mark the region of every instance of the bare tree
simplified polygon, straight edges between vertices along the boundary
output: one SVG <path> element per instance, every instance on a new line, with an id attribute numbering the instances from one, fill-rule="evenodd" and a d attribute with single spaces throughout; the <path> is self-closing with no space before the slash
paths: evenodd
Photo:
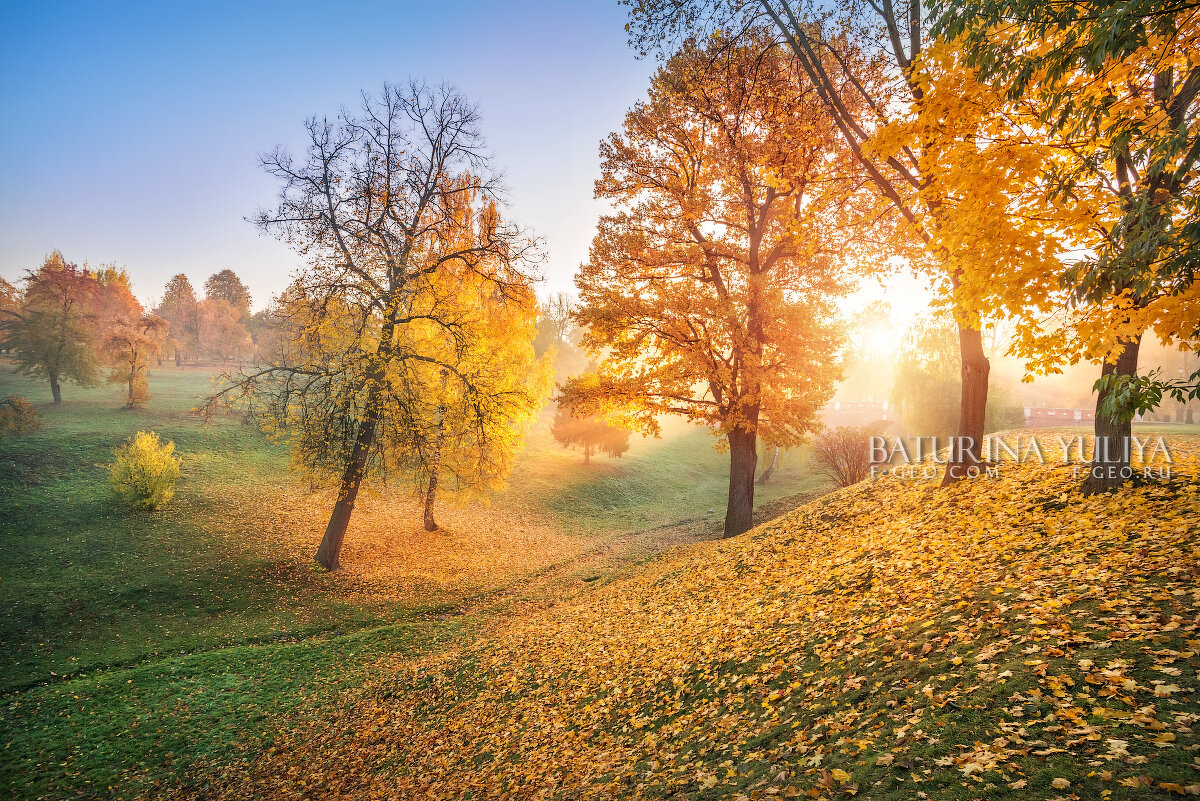
<path id="1" fill-rule="evenodd" d="M 844 426 L 823 432 L 813 442 L 814 456 L 819 471 L 830 477 L 840 487 L 848 487 L 863 480 L 869 475 L 871 463 L 870 445 L 871 431 L 865 428 Z"/>
<path id="2" fill-rule="evenodd" d="M 549 320 L 557 337 L 561 339 L 567 339 L 571 331 L 572 325 L 572 317 L 577 305 L 571 297 L 563 292 L 557 292 L 541 305 L 542 312 Z"/>
<path id="3" fill-rule="evenodd" d="M 466 408 L 482 416 L 504 406 L 505 398 L 492 397 L 460 367 L 460 356 L 474 341 L 472 306 L 461 301 L 464 290 L 486 295 L 490 303 L 532 302 L 530 264 L 538 257 L 537 243 L 498 216 L 502 187 L 489 165 L 476 107 L 451 87 L 412 82 L 385 86 L 378 99 L 364 95 L 357 114 L 343 109 L 335 120 L 311 118 L 306 123 L 309 145 L 298 159 L 280 148 L 262 157 L 263 168 L 281 184 L 277 207 L 261 211 L 252 221 L 262 230 L 290 244 L 310 261 L 278 303 L 280 317 L 289 334 L 279 356 L 267 364 L 234 375 L 208 406 L 241 400 L 265 425 L 289 431 L 296 463 L 309 470 L 336 477 L 339 492 L 315 560 L 330 570 L 338 566 L 341 546 L 364 476 L 400 465 L 435 410 L 424 392 L 432 373 L 446 375 Z"/>
<path id="4" fill-rule="evenodd" d="M 539 318 L 536 345 L 538 352 L 544 352 L 553 348 L 561 348 L 564 343 L 569 343 L 573 332 L 573 317 L 578 305 L 570 296 L 563 292 L 557 292 L 538 304 Z"/>

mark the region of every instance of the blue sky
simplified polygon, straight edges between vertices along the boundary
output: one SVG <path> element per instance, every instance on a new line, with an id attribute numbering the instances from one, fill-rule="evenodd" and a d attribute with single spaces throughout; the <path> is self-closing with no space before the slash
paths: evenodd
<path id="1" fill-rule="evenodd" d="M 591 199 L 598 168 L 598 144 L 645 89 L 655 63 L 637 60 L 625 44 L 625 9 L 612 0 L 556 2 L 270 2 L 22 3 L 0 2 L 0 169 L 0 276 L 13 280 L 56 247 L 71 261 L 116 262 L 129 268 L 139 298 L 154 300 L 171 274 L 186 272 L 198 289 L 208 275 L 228 266 L 248 283 L 258 306 L 284 287 L 299 260 L 284 246 L 258 234 L 243 218 L 273 200 L 275 185 L 257 166 L 257 154 L 280 144 L 302 145 L 302 120 L 356 103 L 359 92 L 412 76 L 453 83 L 482 106 L 485 134 L 510 187 L 511 216 L 547 238 L 546 291 L 569 290 L 576 266 L 585 259 L 600 206 Z"/>

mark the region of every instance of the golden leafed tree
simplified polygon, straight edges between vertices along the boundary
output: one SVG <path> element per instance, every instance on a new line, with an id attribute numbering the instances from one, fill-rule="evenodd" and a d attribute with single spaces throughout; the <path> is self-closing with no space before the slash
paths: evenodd
<path id="1" fill-rule="evenodd" d="M 602 173 L 595 192 L 619 210 L 601 219 L 589 260 L 577 278 L 584 345 L 602 358 L 596 377 L 567 382 L 562 400 L 578 416 L 622 412 L 627 424 L 654 434 L 660 414 L 680 414 L 724 438 L 731 456 L 725 535 L 736 535 L 751 527 L 757 440 L 786 446 L 798 443 L 832 393 L 842 332 L 834 305 L 847 289 L 843 272 L 858 225 L 860 177 L 845 148 L 822 114 L 821 100 L 786 50 L 759 36 L 732 42 L 716 38 L 706 47 L 688 43 L 653 78 L 648 97 L 629 112 L 622 129 L 602 144 Z"/>
<path id="2" fill-rule="evenodd" d="M 1184 5 L 1156 0 L 1102 5 L 1083 3 L 1045 4 L 1019 1 L 941 4 L 937 27 L 942 35 L 925 49 L 916 70 L 923 93 L 919 103 L 875 131 L 869 146 L 882 158 L 917 152 L 922 173 L 938 177 L 919 186 L 918 197 L 933 212 L 925 225 L 930 249 L 958 278 L 954 299 L 960 309 L 1008 317 L 1012 326 L 1012 352 L 1024 358 L 1029 375 L 1059 372 L 1064 366 L 1090 360 L 1100 366 L 1093 466 L 1082 486 L 1087 493 L 1116 488 L 1128 477 L 1133 412 L 1150 410 L 1167 389 L 1196 392 L 1184 381 L 1162 383 L 1136 374 L 1141 339 L 1151 330 L 1165 343 L 1191 350 L 1200 342 L 1200 299 L 1194 279 L 1198 207 L 1195 186 L 1199 153 L 1196 120 L 1200 83 L 1200 14 Z"/>
<path id="3" fill-rule="evenodd" d="M 433 358 L 414 363 L 406 379 L 414 389 L 410 434 L 406 442 L 400 430 L 393 450 L 398 468 L 408 476 L 423 500 L 425 530 L 438 530 L 434 512 L 438 497 L 444 493 L 477 494 L 502 488 L 529 427 L 548 399 L 553 379 L 553 353 L 534 353 L 539 310 L 531 282 L 511 281 L 501 291 L 481 267 L 451 260 L 429 275 L 430 290 L 415 301 L 427 305 L 430 319 L 415 321 L 409 333 L 414 349 Z M 446 252 L 466 248 L 479 239 L 478 225 L 495 226 L 500 222 L 494 204 L 486 203 L 480 216 L 471 216 L 483 197 L 469 192 L 458 195 L 463 223 L 456 228 L 457 239 L 441 244 L 428 261 L 439 261 Z"/>
<path id="4" fill-rule="evenodd" d="M 992 241 L 1010 225 L 989 222 L 1014 216 L 1015 201 L 1023 196 L 1036 232 L 1062 249 L 1039 266 L 1061 296 L 1052 325 L 1027 324 L 1018 329 L 1017 348 L 1039 371 L 1057 371 L 1062 364 L 1086 360 L 1100 363 L 1093 465 L 1082 489 L 1089 494 L 1119 487 L 1129 475 L 1131 420 L 1137 411 L 1150 411 L 1164 394 L 1197 393 L 1194 381 L 1165 381 L 1136 374 L 1142 338 L 1152 332 L 1164 343 L 1189 351 L 1200 345 L 1200 295 L 1195 280 L 1200 222 L 1200 55 L 1200 11 L 1193 4 L 1163 0 L 1111 3 L 966 0 L 941 4 L 938 27 L 945 41 L 928 67 L 932 94 L 944 98 L 923 115 L 923 128 L 949 144 L 943 150 L 959 192 L 986 185 L 991 203 L 980 203 L 959 231 L 985 226 Z M 1038 308 L 1047 294 L 1037 286 L 1031 293 L 1017 269 L 993 274 L 988 288 Z M 975 130 L 962 131 L 964 117 Z M 958 137 L 945 135 L 957 125 Z"/>
<path id="5" fill-rule="evenodd" d="M 292 442 L 294 462 L 308 471 L 333 477 L 339 491 L 316 560 L 333 570 L 363 481 L 392 467 L 413 468 L 415 443 L 426 443 L 439 407 L 448 422 L 461 409 L 469 418 L 481 452 L 512 433 L 508 425 L 498 422 L 515 390 L 513 382 L 488 382 L 479 366 L 495 315 L 479 310 L 479 302 L 517 317 L 533 308 L 530 271 L 537 244 L 498 214 L 499 183 L 490 170 L 476 108 L 454 89 L 414 83 L 386 86 L 378 98 L 365 96 L 358 112 L 343 111 L 336 120 L 311 119 L 305 124 L 309 142 L 300 158 L 279 149 L 264 158 L 264 168 L 281 182 L 279 203 L 256 217 L 257 226 L 293 245 L 308 261 L 276 307 L 284 341 L 266 364 L 229 376 L 227 384 L 209 404 L 243 401 L 264 427 Z M 533 327 L 514 325 L 507 334 L 515 340 L 533 337 Z M 430 388 L 444 392 L 439 401 Z"/>

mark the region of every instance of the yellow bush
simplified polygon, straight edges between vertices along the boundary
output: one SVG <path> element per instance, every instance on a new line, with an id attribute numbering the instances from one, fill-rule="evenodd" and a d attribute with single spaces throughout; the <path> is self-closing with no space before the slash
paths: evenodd
<path id="1" fill-rule="evenodd" d="M 33 404 L 21 396 L 10 395 L 0 401 L 0 437 L 11 435 L 21 437 L 40 428 L 40 420 Z"/>
<path id="2" fill-rule="evenodd" d="M 117 495 L 126 503 L 136 509 L 156 509 L 172 497 L 176 480 L 180 477 L 180 459 L 174 455 L 174 442 L 161 443 L 156 432 L 139 432 L 127 444 L 115 450 L 116 462 L 111 466 L 110 482 Z"/>

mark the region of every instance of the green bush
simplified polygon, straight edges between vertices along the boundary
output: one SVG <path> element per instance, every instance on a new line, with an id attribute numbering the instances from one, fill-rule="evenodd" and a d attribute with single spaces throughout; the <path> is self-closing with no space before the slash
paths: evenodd
<path id="1" fill-rule="evenodd" d="M 176 480 L 180 477 L 180 459 L 174 455 L 174 442 L 161 443 L 156 432 L 139 432 L 127 444 L 115 450 L 116 462 L 111 466 L 110 482 L 117 495 L 127 504 L 136 509 L 156 509 L 172 497 Z"/>

